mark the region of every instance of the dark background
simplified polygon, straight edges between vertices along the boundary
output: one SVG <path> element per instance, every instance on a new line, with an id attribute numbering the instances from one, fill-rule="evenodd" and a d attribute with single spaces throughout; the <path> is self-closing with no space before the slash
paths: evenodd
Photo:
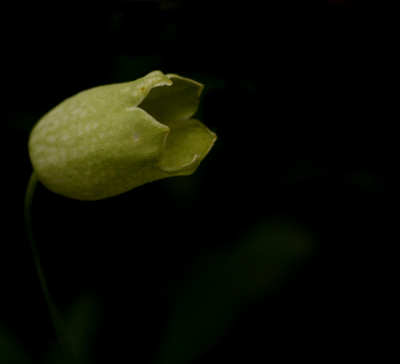
<path id="1" fill-rule="evenodd" d="M 391 321 L 390 306 L 394 268 L 392 250 L 398 238 L 395 227 L 397 220 L 397 109 L 394 104 L 398 81 L 393 11 L 376 2 L 336 1 L 276 1 L 233 5 L 211 4 L 199 1 L 120 1 L 74 1 L 45 4 L 24 1 L 1 8 L 1 153 L 2 207 L 0 257 L 0 363 L 59 363 L 48 350 L 53 333 L 26 236 L 23 213 L 24 192 L 31 170 L 27 147 L 29 132 L 42 115 L 66 98 L 82 90 L 100 85 L 133 80 L 157 69 L 195 79 L 205 85 L 197 117 L 219 136 L 214 147 L 193 175 L 154 182 L 117 197 L 95 202 L 74 201 L 54 194 L 38 185 L 33 205 L 33 222 L 38 246 L 52 296 L 70 323 L 69 334 L 77 343 L 76 354 L 84 363 L 165 363 L 278 362 L 297 358 L 319 361 L 345 355 L 356 358 L 384 355 L 390 347 L 390 337 L 386 337 L 386 327 Z"/>

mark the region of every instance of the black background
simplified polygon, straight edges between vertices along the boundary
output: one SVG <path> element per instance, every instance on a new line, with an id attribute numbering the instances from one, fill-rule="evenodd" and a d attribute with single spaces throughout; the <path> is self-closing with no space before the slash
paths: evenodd
<path id="1" fill-rule="evenodd" d="M 260 220 L 296 221 L 314 234 L 314 255 L 293 272 L 279 290 L 245 307 L 220 336 L 188 362 L 202 363 L 274 361 L 297 358 L 322 360 L 336 356 L 384 355 L 381 340 L 384 335 L 391 290 L 395 287 L 387 284 L 395 272 L 392 260 L 397 218 L 397 110 L 396 37 L 392 10 L 374 2 L 328 1 L 272 1 L 265 4 L 210 4 L 199 1 L 75 1 L 46 4 L 27 2 L 4 6 L 1 15 L 1 166 L 2 186 L 0 323 L 39 364 L 45 356 L 46 346 L 53 333 L 30 253 L 23 217 L 24 190 L 31 172 L 27 143 L 30 129 L 43 114 L 66 98 L 82 90 L 99 85 L 134 80 L 156 69 L 195 79 L 205 85 L 198 116 L 219 138 L 194 175 L 155 182 L 114 198 L 95 202 L 80 202 L 58 196 L 38 185 L 34 201 L 33 224 L 50 291 L 63 312 L 75 298 L 89 293 L 97 297 L 100 320 L 92 356 L 93 363 L 135 362 L 151 363 L 163 337 L 169 311 L 163 294 L 172 282 L 181 282 L 191 272 L 200 255 L 228 250 Z"/>

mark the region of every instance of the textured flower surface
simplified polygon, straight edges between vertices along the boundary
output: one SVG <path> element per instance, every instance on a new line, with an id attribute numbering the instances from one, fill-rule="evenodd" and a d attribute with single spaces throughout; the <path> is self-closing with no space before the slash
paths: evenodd
<path id="1" fill-rule="evenodd" d="M 28 145 L 31 162 L 39 180 L 51 191 L 74 199 L 85 200 L 96 200 L 118 195 L 145 183 L 171 176 L 186 175 L 193 173 L 214 144 L 217 136 L 199 121 L 191 118 L 198 108 L 199 98 L 203 85 L 189 79 L 172 74 L 165 75 L 159 71 L 154 71 L 142 78 L 131 82 L 102 86 L 83 91 L 65 100 L 41 118 L 31 132 Z"/>

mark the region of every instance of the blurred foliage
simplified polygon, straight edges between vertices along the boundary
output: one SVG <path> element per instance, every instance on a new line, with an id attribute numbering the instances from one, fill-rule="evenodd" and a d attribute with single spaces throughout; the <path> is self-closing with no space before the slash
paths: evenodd
<path id="1" fill-rule="evenodd" d="M 90 364 L 95 363 L 95 357 L 94 353 L 95 345 L 96 333 L 101 323 L 104 313 L 104 308 L 95 293 L 86 293 L 85 295 L 78 298 L 67 307 L 65 314 L 65 336 L 69 343 L 73 358 L 79 363 Z M 64 358 L 60 357 L 59 352 L 56 350 L 57 344 L 53 341 L 43 363 L 51 364 L 64 363 Z"/>
<path id="2" fill-rule="evenodd" d="M 22 210 L 24 190 L 31 171 L 27 150 L 28 133 L 38 118 L 67 97 L 90 87 L 135 79 L 155 69 L 192 78 L 205 85 L 197 117 L 219 136 L 209 156 L 192 176 L 156 182 L 104 202 L 84 204 L 59 197 L 38 186 L 33 209 L 35 231 L 49 286 L 68 323 L 68 333 L 76 355 L 88 363 L 136 362 L 144 363 L 204 363 L 308 360 L 316 362 L 354 357 L 371 359 L 375 350 L 381 362 L 386 349 L 386 323 L 394 320 L 387 306 L 397 285 L 391 282 L 397 275 L 393 251 L 397 217 L 393 212 L 398 200 L 398 144 L 394 126 L 398 59 L 394 13 L 375 1 L 278 1 L 265 4 L 215 4 L 208 6 L 199 1 L 85 1 L 62 3 L 5 3 L 0 28 L 3 35 L 3 95 L 0 116 L 3 207 L 0 264 L 2 291 L 0 302 L 0 364 L 58 363 L 53 347 L 53 332 L 37 279 L 25 232 Z"/>
<path id="3" fill-rule="evenodd" d="M 190 363 L 210 348 L 231 326 L 241 312 L 255 301 L 271 296 L 296 272 L 299 267 L 310 259 L 314 252 L 315 238 L 310 230 L 295 222 L 276 216 L 263 218 L 252 226 L 237 241 L 223 251 L 210 250 L 194 264 L 191 271 L 184 281 L 174 287 L 169 296 L 170 306 L 164 341 L 155 363 Z"/>
<path id="4" fill-rule="evenodd" d="M 5 326 L 0 323 L 0 363 L 9 364 L 30 364 L 35 362 L 32 360 L 27 352 L 23 349 L 21 345 L 15 337 L 9 332 Z"/>

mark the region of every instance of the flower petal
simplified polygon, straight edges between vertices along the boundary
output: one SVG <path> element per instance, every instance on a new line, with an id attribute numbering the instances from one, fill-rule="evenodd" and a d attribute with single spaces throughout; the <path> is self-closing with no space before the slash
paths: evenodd
<path id="1" fill-rule="evenodd" d="M 175 175 L 187 175 L 193 173 L 200 163 L 210 150 L 216 139 L 216 135 L 212 132 L 199 121 L 194 119 L 173 123 L 170 127 L 171 130 L 168 136 L 162 160 L 158 163 L 158 167 L 164 172 Z"/>
<path id="2" fill-rule="evenodd" d="M 141 108 L 153 116 L 156 120 L 165 125 L 169 126 L 171 122 L 188 119 L 194 115 L 197 110 L 199 102 L 199 98 L 204 86 L 198 82 L 173 74 L 168 74 L 167 77 L 174 83 L 169 87 L 161 87 L 153 88 L 139 106 Z"/>

